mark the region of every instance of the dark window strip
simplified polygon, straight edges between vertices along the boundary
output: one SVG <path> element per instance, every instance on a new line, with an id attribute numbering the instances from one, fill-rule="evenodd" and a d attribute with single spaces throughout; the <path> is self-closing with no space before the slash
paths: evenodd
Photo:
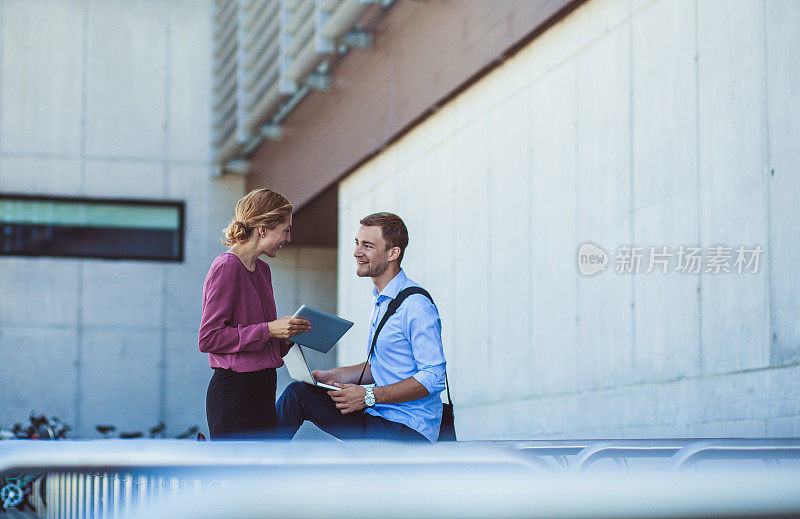
<path id="1" fill-rule="evenodd" d="M 116 259 L 183 261 L 182 231 L 173 230 L 119 228 L 55 226 L 43 225 L 6 225 L 0 226 L 0 255 L 29 256 L 82 257 Z"/>

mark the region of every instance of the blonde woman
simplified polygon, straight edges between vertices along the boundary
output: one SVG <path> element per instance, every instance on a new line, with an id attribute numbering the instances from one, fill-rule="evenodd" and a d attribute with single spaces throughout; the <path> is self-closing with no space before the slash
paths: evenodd
<path id="1" fill-rule="evenodd" d="M 211 439 L 265 439 L 273 437 L 276 424 L 275 406 L 276 368 L 283 365 L 282 357 L 288 352 L 289 343 L 285 340 L 310 329 L 309 321 L 288 316 L 277 318 L 270 269 L 267 263 L 258 258 L 263 254 L 274 259 L 282 246 L 291 241 L 292 207 L 284 196 L 267 189 L 256 189 L 237 201 L 234 219 L 224 231 L 223 243 L 230 248 L 214 260 L 204 281 L 202 317 L 199 333 L 199 350 L 209 355 L 209 362 L 214 371 L 208 387 L 206 401 L 207 417 Z"/>

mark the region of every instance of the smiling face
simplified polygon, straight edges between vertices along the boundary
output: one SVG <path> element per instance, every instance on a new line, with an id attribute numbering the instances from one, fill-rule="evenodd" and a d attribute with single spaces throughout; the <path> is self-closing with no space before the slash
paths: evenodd
<path id="1" fill-rule="evenodd" d="M 357 265 L 356 275 L 360 277 L 369 277 L 376 278 L 384 274 L 389 267 L 391 261 L 396 261 L 399 256 L 400 250 L 398 247 L 387 247 L 387 243 L 383 237 L 381 227 L 377 226 L 361 226 L 355 239 L 355 246 L 354 255 Z"/>
<path id="2" fill-rule="evenodd" d="M 291 215 L 281 222 L 273 229 L 266 229 L 264 226 L 258 229 L 259 235 L 258 242 L 258 246 L 262 253 L 272 258 L 276 257 L 279 249 L 284 245 L 291 241 L 291 232 L 292 220 Z"/>

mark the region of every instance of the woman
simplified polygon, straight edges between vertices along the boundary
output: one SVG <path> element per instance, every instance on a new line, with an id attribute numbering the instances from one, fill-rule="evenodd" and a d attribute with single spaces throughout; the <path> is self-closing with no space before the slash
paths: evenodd
<path id="1" fill-rule="evenodd" d="M 262 254 L 274 258 L 282 246 L 290 241 L 292 207 L 284 196 L 267 189 L 256 189 L 237 201 L 234 219 L 224 231 L 223 243 L 230 248 L 214 260 L 204 282 L 202 319 L 199 331 L 199 350 L 209 354 L 209 361 L 214 373 L 208 386 L 206 405 L 210 439 L 262 439 L 272 437 L 276 425 L 275 402 L 277 368 L 283 365 L 282 357 L 287 353 L 290 344 L 285 340 L 311 328 L 307 320 L 288 316 L 277 319 L 269 265 L 257 257 Z"/>

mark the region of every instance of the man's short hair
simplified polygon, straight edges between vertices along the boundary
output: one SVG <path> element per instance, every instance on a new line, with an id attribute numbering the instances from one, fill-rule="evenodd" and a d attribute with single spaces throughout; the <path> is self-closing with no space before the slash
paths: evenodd
<path id="1" fill-rule="evenodd" d="M 388 248 L 399 247 L 401 251 L 398 260 L 398 267 L 401 263 L 409 241 L 408 232 L 406 226 L 401 218 L 395 214 L 387 212 L 379 212 L 368 215 L 360 220 L 361 226 L 377 226 L 381 228 L 382 235 L 387 244 Z"/>

